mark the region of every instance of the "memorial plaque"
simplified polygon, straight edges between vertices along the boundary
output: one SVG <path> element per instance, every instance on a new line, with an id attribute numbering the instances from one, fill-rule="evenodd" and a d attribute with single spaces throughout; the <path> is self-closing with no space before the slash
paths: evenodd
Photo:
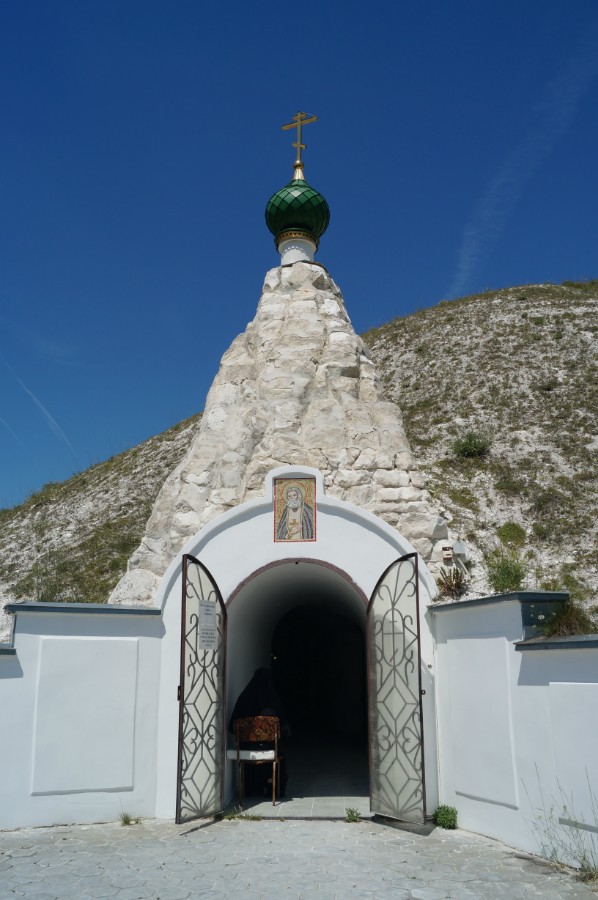
<path id="1" fill-rule="evenodd" d="M 216 604 L 210 601 L 199 601 L 198 644 L 198 649 L 205 650 L 213 650 L 217 648 L 218 642 L 218 632 Z"/>

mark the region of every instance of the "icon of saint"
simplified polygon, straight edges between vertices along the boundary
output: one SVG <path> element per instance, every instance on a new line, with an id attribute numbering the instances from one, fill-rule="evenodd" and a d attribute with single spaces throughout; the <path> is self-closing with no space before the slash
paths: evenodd
<path id="1" fill-rule="evenodd" d="M 312 506 L 305 502 L 303 488 L 295 483 L 290 483 L 284 490 L 283 494 L 285 502 L 285 506 L 278 522 L 276 533 L 277 540 L 288 541 L 313 540 L 314 536 L 314 515 Z"/>

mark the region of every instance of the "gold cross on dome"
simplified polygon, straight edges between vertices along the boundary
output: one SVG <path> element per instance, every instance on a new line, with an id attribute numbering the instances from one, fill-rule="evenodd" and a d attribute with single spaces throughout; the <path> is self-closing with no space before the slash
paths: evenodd
<path id="1" fill-rule="evenodd" d="M 293 128 L 297 128 L 297 140 L 291 145 L 297 149 L 297 157 L 295 165 L 302 163 L 301 154 L 301 150 L 306 149 L 306 145 L 302 143 L 302 126 L 313 122 L 317 121 L 318 116 L 309 116 L 304 112 L 300 111 L 292 117 L 293 121 L 290 123 L 282 126 L 282 130 L 288 130 Z"/>

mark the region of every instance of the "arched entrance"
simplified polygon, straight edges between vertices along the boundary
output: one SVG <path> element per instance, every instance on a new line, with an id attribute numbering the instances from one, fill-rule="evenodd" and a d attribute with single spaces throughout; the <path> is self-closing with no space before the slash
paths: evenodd
<path id="1" fill-rule="evenodd" d="M 361 798 L 353 796 L 366 770 L 361 766 L 364 704 L 362 630 L 364 614 L 367 627 L 368 739 L 371 811 L 413 821 L 423 821 L 425 810 L 423 763 L 422 698 L 419 638 L 419 583 L 417 554 L 410 553 L 393 561 L 380 577 L 368 604 L 362 592 L 343 571 L 318 560 L 301 559 L 281 560 L 264 567 L 240 584 L 229 599 L 228 614 L 214 579 L 199 559 L 184 556 L 181 646 L 181 687 L 177 821 L 220 809 L 232 788 L 232 765 L 225 771 L 226 693 L 231 705 L 256 668 L 274 665 L 275 675 L 297 721 L 296 782 L 293 792 L 313 805 L 310 809 L 292 811 L 303 815 L 334 814 L 332 809 L 313 810 L 318 793 L 330 800 L 335 793 L 350 805 Z M 335 761 L 333 785 L 321 777 L 324 761 L 329 762 Z M 345 656 L 353 651 L 356 664 Z M 230 688 L 225 692 L 226 674 Z"/>
<path id="2" fill-rule="evenodd" d="M 288 774 L 287 797 L 293 798 L 293 809 L 297 814 L 336 812 L 343 815 L 346 807 L 359 805 L 364 812 L 368 808 L 367 701 L 367 677 L 365 632 L 367 599 L 345 573 L 314 560 L 284 560 L 257 573 L 239 588 L 229 604 L 228 708 L 232 709 L 236 698 L 258 666 L 270 667 L 290 723 L 292 735 L 285 745 Z"/>

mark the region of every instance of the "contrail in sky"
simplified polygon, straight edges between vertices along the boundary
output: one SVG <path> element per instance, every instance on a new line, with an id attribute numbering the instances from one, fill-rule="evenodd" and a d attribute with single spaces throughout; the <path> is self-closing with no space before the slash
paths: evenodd
<path id="1" fill-rule="evenodd" d="M 583 95 L 598 73 L 598 21 L 585 34 L 559 73 L 548 83 L 541 99 L 534 109 L 535 122 L 508 154 L 477 202 L 472 218 L 465 228 L 459 251 L 457 269 L 448 296 L 453 297 L 465 293 L 477 269 L 493 251 L 507 222 L 523 191 L 525 184 L 569 127 L 576 113 Z"/>
<path id="2" fill-rule="evenodd" d="M 19 385 L 25 393 L 27 393 L 41 412 L 53 433 L 63 441 L 72 453 L 79 466 L 82 466 L 70 441 L 65 433 L 42 403 L 20 378 L 16 373 L 1 353 L 0 357 Z"/>

